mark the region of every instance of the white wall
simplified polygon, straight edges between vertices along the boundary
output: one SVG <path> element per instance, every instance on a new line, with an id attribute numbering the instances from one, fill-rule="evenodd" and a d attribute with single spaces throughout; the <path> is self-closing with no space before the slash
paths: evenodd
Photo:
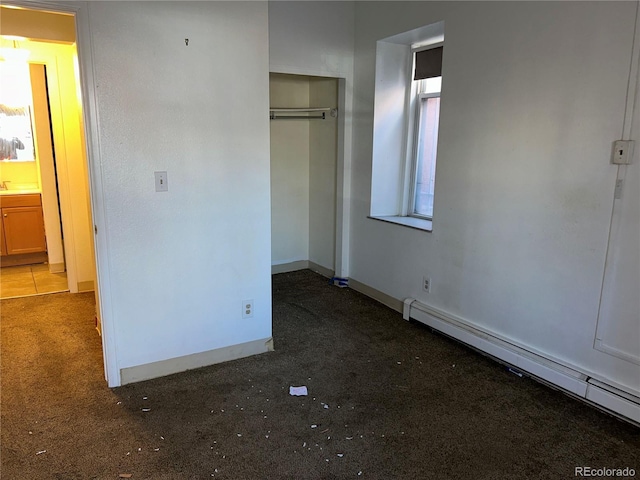
<path id="1" fill-rule="evenodd" d="M 379 41 L 376 48 L 376 60 L 375 83 L 378 94 L 375 98 L 374 111 L 375 115 L 373 143 L 372 182 L 371 189 L 372 193 L 370 213 L 377 216 L 396 215 L 402 210 L 401 202 L 405 171 L 405 163 L 401 160 L 406 153 L 407 137 L 406 120 L 407 88 L 407 75 L 410 70 L 410 46 Z M 400 161 L 389 161 L 396 158 Z"/>
<path id="2" fill-rule="evenodd" d="M 313 1 L 269 1 L 269 57 L 270 71 L 275 72 L 350 78 L 353 71 L 353 49 L 355 13 L 354 2 L 344 1 L 317 2 Z"/>
<path id="3" fill-rule="evenodd" d="M 91 73 L 95 84 L 99 158 L 95 167 L 103 198 L 100 215 L 107 229 L 98 233 L 98 248 L 109 253 L 99 276 L 108 295 L 100 299 L 107 314 L 103 319 L 105 333 L 116 341 L 107 350 L 114 352 L 119 369 L 226 347 L 271 337 L 269 144 L 268 103 L 268 33 L 267 4 L 259 2 L 90 2 L 87 7 L 94 68 Z M 167 170 L 169 192 L 154 192 L 154 171 Z M 254 300 L 254 317 L 241 319 L 242 300 Z"/>
<path id="4" fill-rule="evenodd" d="M 270 122 L 271 172 L 271 204 L 272 246 L 271 263 L 277 265 L 309 260 L 309 120 L 275 120 Z M 276 108 L 298 108 L 309 107 L 309 78 L 304 76 L 270 74 L 270 106 Z"/>
<path id="5" fill-rule="evenodd" d="M 469 2 L 356 2 L 356 31 L 353 180 L 351 277 L 400 300 L 409 296 L 522 344 L 638 393 L 640 388 L 636 365 L 593 349 L 616 172 L 610 162 L 611 142 L 621 136 L 637 3 L 631 2 Z M 370 211 L 375 59 L 376 40 L 444 20 L 446 33 L 433 233 L 424 232 L 365 218 Z M 428 295 L 421 290 L 423 274 L 432 278 L 432 291 Z"/>

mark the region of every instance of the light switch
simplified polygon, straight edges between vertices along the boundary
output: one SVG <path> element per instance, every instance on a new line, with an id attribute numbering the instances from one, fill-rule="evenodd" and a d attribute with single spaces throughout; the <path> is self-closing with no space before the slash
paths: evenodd
<path id="1" fill-rule="evenodd" d="M 155 173 L 154 171 L 155 177 L 155 188 L 156 192 L 161 192 L 168 191 L 167 171 L 157 171 Z"/>
<path id="2" fill-rule="evenodd" d="M 627 140 L 619 140 L 614 142 L 612 159 L 612 163 L 622 165 L 630 164 L 633 153 L 633 141 Z"/>

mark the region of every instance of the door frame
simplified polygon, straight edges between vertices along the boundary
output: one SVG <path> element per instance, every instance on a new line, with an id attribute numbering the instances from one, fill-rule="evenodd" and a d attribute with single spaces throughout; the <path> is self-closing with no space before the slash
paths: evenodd
<path id="1" fill-rule="evenodd" d="M 336 189 L 335 233 L 334 276 L 347 279 L 349 275 L 350 223 L 351 174 L 352 150 L 352 124 L 353 98 L 351 85 L 353 85 L 353 72 L 341 72 L 324 69 L 317 69 L 295 68 L 288 66 L 270 64 L 269 73 L 332 78 L 338 80 L 338 103 L 337 136 Z"/>
<path id="2" fill-rule="evenodd" d="M 47 72 L 51 73 L 52 67 L 57 77 L 57 62 L 51 62 L 46 59 L 38 58 L 34 59 L 29 58 L 29 64 L 33 105 L 34 137 L 36 141 L 38 154 L 38 176 L 41 187 L 42 207 L 44 218 L 48 266 L 50 273 L 60 273 L 66 271 L 65 247 L 63 239 L 63 233 L 60 196 L 57 181 L 57 172 L 52 134 L 51 94 L 47 87 Z M 67 284 L 71 283 L 67 277 Z"/>

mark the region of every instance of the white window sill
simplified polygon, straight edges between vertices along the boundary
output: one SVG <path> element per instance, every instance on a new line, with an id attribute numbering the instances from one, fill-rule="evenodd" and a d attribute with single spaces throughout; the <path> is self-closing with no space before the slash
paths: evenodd
<path id="1" fill-rule="evenodd" d="M 419 230 L 431 232 L 432 230 L 432 221 L 430 220 L 420 218 L 405 216 L 369 216 L 368 218 L 396 224 L 408 227 Z"/>

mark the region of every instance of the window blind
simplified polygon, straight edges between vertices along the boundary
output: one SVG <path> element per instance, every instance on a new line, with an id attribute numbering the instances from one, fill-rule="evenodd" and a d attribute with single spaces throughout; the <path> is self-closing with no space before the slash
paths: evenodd
<path id="1" fill-rule="evenodd" d="M 415 57 L 415 67 L 414 80 L 419 80 L 428 78 L 439 77 L 442 75 L 442 64 L 443 46 L 435 48 L 416 52 Z"/>

